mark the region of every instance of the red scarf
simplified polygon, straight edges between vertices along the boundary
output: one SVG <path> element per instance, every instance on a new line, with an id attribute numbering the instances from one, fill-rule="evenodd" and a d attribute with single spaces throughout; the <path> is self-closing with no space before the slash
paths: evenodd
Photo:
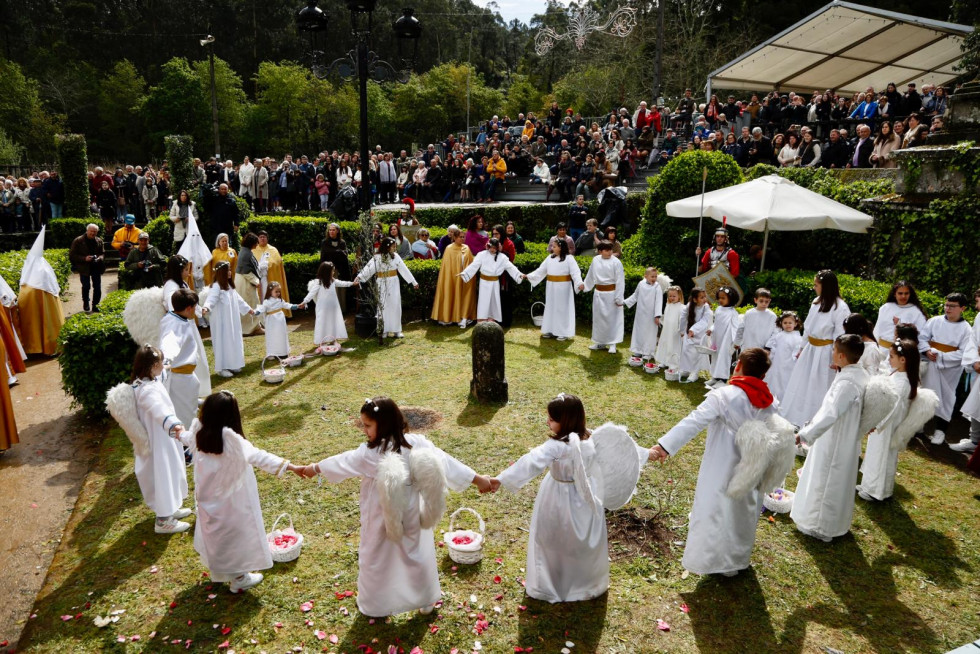
<path id="1" fill-rule="evenodd" d="M 728 383 L 741 389 L 745 392 L 753 406 L 759 408 L 768 408 L 773 402 L 773 396 L 767 384 L 761 379 L 749 376 L 734 376 L 729 381 Z"/>

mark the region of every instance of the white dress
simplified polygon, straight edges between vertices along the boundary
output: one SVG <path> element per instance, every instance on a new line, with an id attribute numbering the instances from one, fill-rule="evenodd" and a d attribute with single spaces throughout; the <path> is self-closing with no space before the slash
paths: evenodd
<path id="1" fill-rule="evenodd" d="M 662 331 L 657 346 L 655 358 L 657 363 L 670 369 L 676 369 L 680 362 L 682 339 L 680 328 L 681 321 L 686 319 L 686 306 L 683 302 L 666 303 L 662 321 Z"/>
<path id="2" fill-rule="evenodd" d="M 697 375 L 701 370 L 710 371 L 710 363 L 708 355 L 700 353 L 695 349 L 695 345 L 705 345 L 708 340 L 706 334 L 713 324 L 713 314 L 710 307 L 707 303 L 695 308 L 695 323 L 688 329 L 688 306 L 685 306 L 680 318 L 678 329 L 681 339 L 681 349 L 679 369 L 683 374 Z M 693 332 L 693 339 L 687 332 Z"/>
<path id="3" fill-rule="evenodd" d="M 357 276 L 357 280 L 362 283 L 370 279 L 373 275 L 377 274 L 381 306 L 377 309 L 381 314 L 384 332 L 391 332 L 398 333 L 402 332 L 402 316 L 401 295 L 398 274 L 408 283 L 414 286 L 417 282 L 414 277 L 398 254 L 393 254 L 388 257 L 383 257 L 379 254 L 375 254 Z"/>
<path id="4" fill-rule="evenodd" d="M 290 353 L 290 346 L 286 318 L 284 310 L 296 310 L 299 306 L 284 301 L 280 298 L 266 298 L 256 309 L 257 313 L 264 316 L 265 341 L 266 357 L 288 357 Z"/>
<path id="5" fill-rule="evenodd" d="M 247 572 L 271 568 L 273 563 L 269 550 L 253 466 L 280 478 L 286 470 L 289 461 L 260 449 L 230 429 L 223 429 L 223 454 L 209 454 L 197 450 L 195 435 L 201 424 L 197 423 L 180 440 L 193 451 L 195 491 L 197 514 L 194 537 L 194 546 L 213 581 L 222 582 L 229 581 Z M 231 444 L 230 439 L 239 439 Z"/>
<path id="6" fill-rule="evenodd" d="M 592 329 L 592 339 L 596 344 L 609 345 L 621 343 L 624 337 L 624 315 L 625 275 L 623 266 L 619 258 L 612 256 L 606 260 L 599 254 L 593 258 L 584 282 L 586 292 L 595 289 L 593 294 Z M 613 287 L 613 290 L 598 290 L 598 285 L 606 288 Z"/>
<path id="7" fill-rule="evenodd" d="M 879 374 L 882 363 L 887 361 L 887 350 L 882 349 L 875 341 L 864 341 L 864 352 L 858 363 L 862 367 L 871 375 Z"/>
<path id="8" fill-rule="evenodd" d="M 370 449 L 365 442 L 357 448 L 319 461 L 320 474 L 330 482 L 337 483 L 352 478 L 360 478 L 360 536 L 358 550 L 358 583 L 357 606 L 363 615 L 379 617 L 393 615 L 432 605 L 441 598 L 433 531 L 420 528 L 419 508 L 420 498 L 418 491 L 410 493 L 403 520 L 404 535 L 398 543 L 388 539 L 375 479 L 377 467 L 384 455 L 377 449 Z M 475 477 L 474 471 L 437 447 L 424 436 L 417 434 L 404 434 L 412 449 L 432 448 L 442 458 L 449 488 L 458 491 L 465 490 Z"/>
<path id="9" fill-rule="evenodd" d="M 858 365 L 847 365 L 837 374 L 813 419 L 800 430 L 799 436 L 810 448 L 795 494 L 794 503 L 790 515 L 800 532 L 819 538 L 831 538 L 844 535 L 849 531 L 854 511 L 855 493 L 863 435 L 858 433 L 863 405 L 863 394 L 869 379 L 867 372 Z"/>
<path id="10" fill-rule="evenodd" d="M 781 402 L 794 367 L 797 362 L 796 355 L 802 345 L 802 336 L 799 331 L 794 330 L 789 332 L 780 330 L 771 336 L 765 347 L 770 351 L 771 366 L 764 379 L 772 392 Z"/>
<path id="11" fill-rule="evenodd" d="M 607 591 L 609 586 L 609 567 L 606 523 L 601 498 L 594 497 L 594 505 L 580 495 L 573 480 L 575 462 L 571 444 L 550 438 L 544 443 L 534 448 L 497 476 L 504 489 L 514 492 L 545 471 L 549 471 L 539 488 L 531 518 L 526 567 L 526 591 L 528 596 L 551 603 L 588 600 L 598 597 Z M 595 448 L 590 439 L 581 442 L 582 460 L 593 491 L 598 488 L 593 475 Z"/>
<path id="12" fill-rule="evenodd" d="M 522 280 L 521 273 L 511 262 L 506 254 L 500 253 L 494 255 L 487 250 L 478 253 L 472 262 L 460 272 L 460 276 L 464 282 L 468 282 L 479 273 L 480 279 L 478 289 L 477 316 L 478 320 L 492 319 L 498 322 L 502 321 L 502 314 L 499 277 L 506 272 L 518 285 Z M 494 278 L 489 280 L 485 277 Z"/>
<path id="13" fill-rule="evenodd" d="M 710 372 L 712 379 L 726 379 L 730 378 L 732 367 L 732 357 L 736 336 L 741 326 L 741 317 L 735 309 L 729 306 L 724 307 L 720 306 L 714 311 L 714 323 L 710 340 L 715 349 L 715 354 L 711 356 Z"/>
<path id="14" fill-rule="evenodd" d="M 182 288 L 186 288 L 186 285 L 182 286 L 169 278 L 163 285 L 163 293 L 162 293 L 164 309 L 167 311 L 173 311 L 172 296 L 176 291 Z"/>
<path id="15" fill-rule="evenodd" d="M 860 470 L 862 474 L 859 489 L 879 500 L 885 500 L 893 495 L 899 449 L 892 447 L 892 433 L 904 421 L 910 406 L 909 394 L 911 389 L 906 373 L 895 371 L 889 378 L 898 394 L 899 399 L 897 405 L 882 425 L 869 434 L 864 457 Z"/>
<path id="16" fill-rule="evenodd" d="M 137 412 L 141 422 L 149 436 L 150 450 L 146 456 L 135 454 L 134 471 L 144 500 L 149 508 L 160 518 L 170 517 L 181 507 L 188 494 L 185 459 L 182 448 L 178 440 L 170 436 L 170 429 L 181 423 L 163 383 L 157 380 L 143 380 L 134 383 Z"/>
<path id="17" fill-rule="evenodd" d="M 329 287 L 324 287 L 318 279 L 312 279 L 308 284 L 308 293 L 302 304 L 315 303 L 315 314 L 314 343 L 318 346 L 336 341 L 346 341 L 348 337 L 343 314 L 336 291 L 336 287 L 345 288 L 353 286 L 353 282 L 334 279 Z"/>
<path id="18" fill-rule="evenodd" d="M 663 316 L 663 292 L 659 283 L 655 282 L 651 284 L 644 280 L 638 283 L 633 294 L 624 300 L 625 307 L 636 307 L 630 346 L 632 355 L 650 359 L 658 350 L 658 326 L 654 320 Z M 666 336 L 666 325 L 663 330 Z"/>
<path id="19" fill-rule="evenodd" d="M 972 368 L 972 364 L 978 360 L 978 346 L 974 339 L 973 331 L 965 318 L 955 323 L 949 321 L 943 315 L 930 318 L 923 333 L 930 352 L 936 353 L 937 361 L 928 363 L 922 378 L 922 385 L 938 394 L 940 402 L 936 412 L 937 417 L 947 421 L 952 418 L 957 387 L 960 381 L 964 368 Z M 942 352 L 935 345 L 956 347 L 952 352 Z"/>
<path id="20" fill-rule="evenodd" d="M 927 318 L 919 308 L 911 304 L 901 306 L 896 303 L 892 302 L 883 304 L 879 309 L 878 316 L 873 331 L 875 337 L 883 353 L 887 363 L 888 352 L 895 339 L 895 329 L 896 325 L 894 318 L 898 317 L 898 323 L 910 323 L 915 325 L 918 330 L 919 338 L 919 351 L 924 352 L 929 348 L 924 336 L 924 331 L 926 326 Z"/>
<path id="21" fill-rule="evenodd" d="M 180 346 L 179 353 L 171 359 L 169 371 L 164 382 L 179 420 L 185 425 L 190 425 L 197 416 L 199 397 L 205 397 L 210 394 L 210 377 L 206 353 L 198 330 L 194 322 L 171 312 L 160 320 L 160 347 L 170 333 L 175 335 Z M 191 373 L 174 372 L 174 369 L 186 369 L 193 366 Z M 202 387 L 202 379 L 207 380 L 206 392 Z"/>
<path id="22" fill-rule="evenodd" d="M 576 332 L 574 294 L 579 292 L 579 286 L 583 283 L 580 269 L 573 255 L 567 255 L 563 262 L 557 255 L 549 255 L 536 270 L 526 276 L 533 287 L 549 277 L 570 278 L 571 281 L 553 281 L 549 279 L 546 286 L 545 310 L 541 329 L 543 334 L 551 334 L 556 337 L 573 338 Z"/>
<path id="23" fill-rule="evenodd" d="M 757 308 L 751 308 L 744 313 L 736 337 L 735 344 L 739 346 L 742 351 L 753 348 L 765 348 L 771 337 L 782 328 L 778 326 L 776 314 L 768 308 L 761 311 Z"/>
<path id="24" fill-rule="evenodd" d="M 828 312 L 821 312 L 819 303 L 812 304 L 804 323 L 804 331 L 803 346 L 781 400 L 780 409 L 781 415 L 794 425 L 801 426 L 813 417 L 819 407 L 834 377 L 834 372 L 831 368 L 833 347 L 832 343 L 836 337 L 844 333 L 843 322 L 850 313 L 849 306 L 838 297 L 835 308 Z M 810 339 L 832 342 L 825 345 L 814 345 Z"/>
<path id="25" fill-rule="evenodd" d="M 252 309 L 233 287 L 223 291 L 218 284 L 213 283 L 204 306 L 210 310 L 209 314 L 215 370 L 239 370 L 245 366 L 243 337 L 240 316 L 248 313 Z"/>
<path id="26" fill-rule="evenodd" d="M 734 437 L 741 425 L 748 420 L 766 420 L 777 412 L 776 403 L 762 409 L 754 407 L 743 390 L 733 385 L 710 391 L 698 407 L 660 439 L 659 443 L 671 456 L 706 428 L 708 432 L 698 478 L 686 544 L 682 562 L 685 569 L 698 574 L 734 572 L 748 567 L 756 535 L 761 499 L 759 490 L 755 489 L 742 498 L 732 499 L 726 492 L 736 466 L 742 458 Z"/>
<path id="27" fill-rule="evenodd" d="M 973 374 L 974 378 L 968 395 L 961 408 L 962 414 L 970 420 L 980 421 L 980 375 L 975 372 Z M 978 358 L 980 358 L 980 313 L 975 320 L 973 328 L 974 343 L 978 346 Z"/>

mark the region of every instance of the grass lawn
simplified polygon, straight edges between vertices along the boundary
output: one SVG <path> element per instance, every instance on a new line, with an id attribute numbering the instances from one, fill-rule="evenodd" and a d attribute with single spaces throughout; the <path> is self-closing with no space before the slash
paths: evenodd
<path id="1" fill-rule="evenodd" d="M 522 585 L 528 529 L 537 480 L 516 495 L 480 496 L 474 488 L 449 497 L 449 511 L 465 505 L 480 511 L 487 523 L 486 557 L 477 566 L 454 566 L 444 549 L 437 549 L 445 604 L 430 616 L 404 615 L 371 624 L 342 593 L 356 589 L 358 532 L 358 481 L 323 486 L 292 476 L 279 480 L 257 471 L 266 525 L 286 511 L 306 538 L 302 556 L 294 563 L 276 565 L 257 588 L 238 597 L 206 578 L 190 534 L 155 536 L 152 515 L 140 499 L 129 441 L 117 427 L 106 430 L 98 462 L 86 482 L 20 644 L 21 651 L 54 652 L 139 651 L 267 651 L 388 652 L 389 646 L 433 652 L 471 652 L 479 640 L 483 652 L 558 652 L 570 640 L 573 652 L 822 652 L 824 647 L 849 652 L 943 652 L 980 637 L 980 498 L 977 480 L 917 444 L 901 456 L 895 499 L 873 506 L 859 500 L 851 533 L 828 545 L 799 535 L 786 515 L 760 521 L 752 570 L 730 579 L 689 576 L 679 564 L 705 436 L 701 436 L 664 465 L 647 466 L 632 505 L 610 517 L 612 572 L 610 593 L 594 601 L 552 606 L 525 598 Z M 582 396 L 591 425 L 610 420 L 624 423 L 648 446 L 701 401 L 702 386 L 671 384 L 625 365 L 629 353 L 590 352 L 586 329 L 572 342 L 541 341 L 531 325 L 517 325 L 507 333 L 507 368 L 511 401 L 504 407 L 468 403 L 470 330 L 416 323 L 407 326 L 405 339 L 384 345 L 353 338 L 354 353 L 308 360 L 304 367 L 290 370 L 281 387 L 259 383 L 263 338 L 246 339 L 247 369 L 235 379 L 216 379 L 216 389 L 233 389 L 243 410 L 247 437 L 261 447 L 303 464 L 356 446 L 364 439 L 353 423 L 364 396 L 389 395 L 401 404 L 438 410 L 444 420 L 428 434 L 435 443 L 480 472 L 494 474 L 546 437 L 545 404 L 561 390 Z M 638 525 L 657 511 L 673 534 L 657 546 Z M 294 349 L 307 349 L 313 324 L 307 317 L 291 335 Z M 92 619 L 120 610 L 119 621 L 99 630 Z M 473 634 L 481 613 L 489 625 L 481 635 Z M 306 614 L 299 607 L 311 599 L 315 607 Z M 671 625 L 669 631 L 658 630 L 658 618 Z"/>

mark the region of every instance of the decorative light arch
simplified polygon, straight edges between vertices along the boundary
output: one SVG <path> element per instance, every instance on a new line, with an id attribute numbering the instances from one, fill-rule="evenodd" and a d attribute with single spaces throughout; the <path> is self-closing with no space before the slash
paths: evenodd
<path id="1" fill-rule="evenodd" d="M 535 36 L 535 51 L 540 57 L 546 54 L 560 41 L 571 40 L 580 51 L 583 47 L 587 37 L 593 33 L 603 33 L 624 38 L 632 32 L 637 23 L 636 14 L 637 10 L 632 7 L 619 7 L 602 22 L 601 16 L 589 7 L 585 6 L 581 9 L 565 12 L 570 22 L 566 33 L 560 34 L 551 27 L 542 28 Z"/>

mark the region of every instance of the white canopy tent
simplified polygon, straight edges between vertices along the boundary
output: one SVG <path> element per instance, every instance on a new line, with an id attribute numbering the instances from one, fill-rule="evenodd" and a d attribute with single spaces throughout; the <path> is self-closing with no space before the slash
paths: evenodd
<path id="1" fill-rule="evenodd" d="M 835 90 L 840 93 L 864 92 L 869 86 L 881 91 L 887 83 L 894 82 L 901 90 L 909 83 L 916 83 L 919 88 L 925 83 L 946 84 L 961 75 L 952 68 L 962 56 L 960 46 L 966 36 L 973 32 L 973 27 L 928 19 L 836 0 L 708 75 L 707 92 L 709 98 L 713 88 L 763 91 L 771 89 L 804 92 Z"/>
<path id="2" fill-rule="evenodd" d="M 865 233 L 873 223 L 873 217 L 805 188 L 777 175 L 768 175 L 752 181 L 671 202 L 666 205 L 667 216 L 682 218 L 697 218 L 706 216 L 721 222 L 727 217 L 727 225 L 753 231 L 764 231 L 763 257 L 760 269 L 764 269 L 769 231 L 807 231 L 817 229 L 833 229 L 855 233 Z"/>

